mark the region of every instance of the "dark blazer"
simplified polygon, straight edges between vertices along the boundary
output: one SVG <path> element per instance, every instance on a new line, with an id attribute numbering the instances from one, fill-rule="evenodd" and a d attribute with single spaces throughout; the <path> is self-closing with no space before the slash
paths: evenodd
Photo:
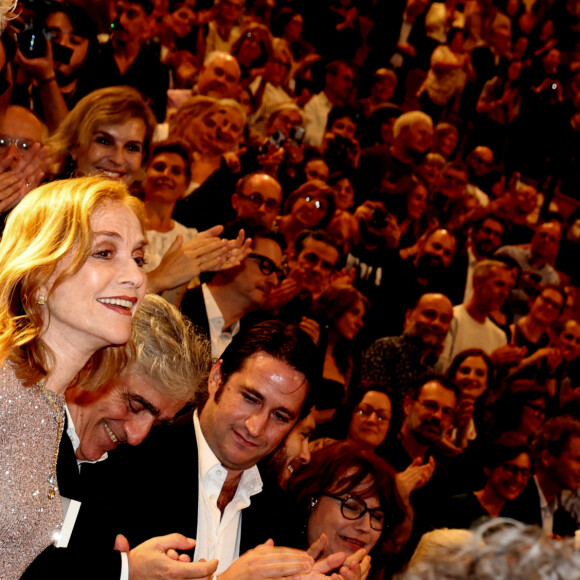
<path id="1" fill-rule="evenodd" d="M 134 547 L 150 538 L 176 532 L 192 538 L 197 536 L 198 473 L 197 446 L 191 412 L 183 417 L 174 425 L 156 428 L 143 443 L 136 447 L 125 446 L 109 454 L 109 459 L 87 467 L 87 473 L 78 478 L 69 470 L 70 479 L 63 485 L 73 491 L 83 502 L 67 549 L 48 548 L 36 559 L 23 576 L 25 580 L 38 580 L 51 577 L 67 580 L 87 579 L 92 580 L 119 579 L 121 562 L 120 553 L 113 550 L 116 534 L 121 533 L 128 538 L 130 546 Z M 241 554 L 272 537 L 277 544 L 288 544 L 287 539 L 294 536 L 287 529 L 277 530 L 280 522 L 290 521 L 285 494 L 274 485 L 268 485 L 260 494 L 252 496 L 251 505 L 243 511 L 242 519 Z M 70 452 L 64 451 L 76 468 L 76 460 L 69 441 Z"/>
<path id="2" fill-rule="evenodd" d="M 81 577 L 85 580 L 106 580 L 110 578 L 116 580 L 120 577 L 121 563 L 120 553 L 113 550 L 114 536 L 114 529 L 107 533 L 107 522 L 99 518 L 91 524 L 93 528 L 93 535 L 102 538 L 101 544 L 89 546 L 80 539 L 78 522 L 92 517 L 87 514 L 88 505 L 85 501 L 94 493 L 99 493 L 99 489 L 106 478 L 106 461 L 95 464 L 82 464 L 79 472 L 72 443 L 66 432 L 66 422 L 65 431 L 60 443 L 57 470 L 59 492 L 64 497 L 80 501 L 82 505 L 67 549 L 51 546 L 44 550 L 30 565 L 22 577 L 22 580 L 39 580 L 52 577 L 62 580 L 76 580 Z"/>
<path id="3" fill-rule="evenodd" d="M 540 505 L 540 499 L 535 480 L 531 478 L 523 492 L 513 501 L 506 505 L 505 512 L 505 516 L 530 524 L 542 526 L 542 517 Z M 578 526 L 575 520 L 563 507 L 559 507 L 554 514 L 553 533 L 562 536 L 573 536 Z"/>
<path id="4" fill-rule="evenodd" d="M 111 455 L 109 467 L 111 471 L 108 481 L 102 481 L 101 494 L 94 494 L 90 507 L 93 514 L 91 519 L 104 518 L 115 522 L 114 531 L 126 536 L 132 547 L 150 538 L 176 532 L 192 538 L 197 536 L 198 494 L 198 454 L 192 414 L 188 413 L 173 425 L 156 428 L 143 443 L 136 447 L 126 447 Z M 276 512 L 285 508 L 284 502 L 278 500 L 278 490 L 265 488 L 261 493 L 252 497 L 251 505 L 243 511 L 240 554 L 276 535 L 277 519 Z M 80 521 L 80 534 L 85 545 L 93 541 L 92 521 Z M 109 536 L 109 542 L 115 538 Z"/>
<path id="5" fill-rule="evenodd" d="M 209 322 L 202 290 L 202 286 L 201 285 L 189 290 L 184 295 L 180 307 L 181 313 L 187 316 L 197 329 L 209 339 L 210 337 L 210 333 Z"/>

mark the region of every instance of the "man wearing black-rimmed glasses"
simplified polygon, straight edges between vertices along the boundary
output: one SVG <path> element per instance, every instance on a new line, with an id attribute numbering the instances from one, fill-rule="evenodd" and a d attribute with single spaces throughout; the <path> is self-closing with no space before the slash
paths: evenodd
<path id="1" fill-rule="evenodd" d="M 278 237 L 264 230 L 254 230 L 245 226 L 246 235 L 252 238 L 252 251 L 240 266 L 216 272 L 209 281 L 187 292 L 181 302 L 181 311 L 205 334 L 210 338 L 213 358 L 218 358 L 239 331 L 242 318 L 248 313 L 258 310 L 264 305 L 272 290 L 278 286 L 283 277 L 282 269 L 283 243 Z M 235 237 L 240 227 L 239 221 L 236 225 L 232 225 L 230 233 Z M 226 230 L 224 236 L 229 237 Z"/>
<path id="2" fill-rule="evenodd" d="M 242 220 L 256 226 L 262 227 L 269 231 L 272 230 L 275 220 L 279 213 L 282 201 L 282 188 L 276 179 L 265 173 L 255 172 L 241 178 L 236 185 L 236 190 L 231 199 L 232 207 L 236 211 L 237 219 Z"/>

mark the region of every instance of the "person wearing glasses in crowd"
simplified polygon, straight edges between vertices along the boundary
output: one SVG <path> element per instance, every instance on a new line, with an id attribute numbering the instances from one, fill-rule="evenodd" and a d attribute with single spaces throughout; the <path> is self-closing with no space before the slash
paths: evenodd
<path id="1" fill-rule="evenodd" d="M 49 166 L 48 148 L 43 146 L 42 142 L 46 131 L 44 124 L 31 112 L 23 107 L 16 105 L 9 105 L 0 118 L 0 214 L 8 211 L 18 204 L 25 195 L 40 184 Z"/>
<path id="2" fill-rule="evenodd" d="M 439 527 L 444 520 L 444 506 L 449 496 L 449 478 L 439 450 L 444 439 L 453 426 L 460 395 L 459 389 L 453 381 L 443 376 L 435 374 L 428 374 L 420 378 L 405 394 L 402 406 L 404 417 L 400 430 L 396 433 L 392 432 L 383 444 L 377 448 L 377 454 L 388 462 L 397 472 L 402 472 L 411 465 L 434 464 L 434 472 L 428 483 L 420 489 L 415 491 L 409 499 L 415 515 L 411 537 L 407 546 L 411 553 L 422 534 L 433 527 Z"/>
<path id="3" fill-rule="evenodd" d="M 360 562 L 362 577 L 367 578 L 371 563 L 370 553 L 377 557 L 373 568 L 377 567 L 386 544 L 391 548 L 402 540 L 399 525 L 405 521 L 407 513 L 398 491 L 394 471 L 388 464 L 369 451 L 364 450 L 350 442 L 340 441 L 312 452 L 310 463 L 302 468 L 290 479 L 289 488 L 296 497 L 298 517 L 302 522 L 305 533 L 301 544 L 308 546 L 323 533 L 329 537 L 321 556 L 326 556 L 338 551 L 346 553 L 347 559 L 343 566 L 348 566 L 353 562 Z"/>
<path id="4" fill-rule="evenodd" d="M 540 525 L 546 534 L 555 534 L 559 536 L 572 536 L 579 525 L 564 505 L 567 492 L 576 493 L 580 485 L 580 422 L 571 416 L 564 416 L 548 419 L 536 433 L 531 445 L 534 463 L 534 477 L 529 479 L 525 488 L 515 501 L 511 504 L 505 515 L 529 524 Z"/>
<path id="5" fill-rule="evenodd" d="M 323 182 L 319 180 L 312 180 L 306 182 L 290 194 L 284 203 L 283 214 L 277 221 L 278 230 L 284 235 L 288 247 L 291 247 L 301 232 L 306 229 L 325 229 L 330 222 L 335 212 L 333 190 Z"/>
<path id="6" fill-rule="evenodd" d="M 325 437 L 315 440 L 312 445 L 313 450 L 326 445 L 335 440 L 347 440 L 356 445 L 369 451 L 373 451 L 386 439 L 391 423 L 393 411 L 390 392 L 383 386 L 378 384 L 374 385 L 362 385 L 351 390 L 344 403 L 337 410 L 332 420 L 323 431 L 317 431 L 328 435 L 333 438 Z"/>
<path id="7" fill-rule="evenodd" d="M 242 177 L 236 185 L 236 192 L 232 195 L 231 202 L 237 218 L 254 226 L 262 227 L 269 231 L 272 230 L 282 204 L 282 188 L 276 179 L 265 173 L 255 172 Z"/>
<path id="8" fill-rule="evenodd" d="M 240 330 L 240 323 L 245 315 L 263 307 L 272 290 L 279 285 L 283 277 L 282 262 L 284 245 L 279 236 L 263 230 L 254 230 L 244 224 L 243 228 L 252 240 L 251 251 L 241 264 L 232 268 L 215 272 L 208 282 L 186 292 L 181 303 L 181 311 L 211 340 L 212 356 L 218 358 Z M 239 222 L 228 227 L 224 232 L 224 237 L 236 237 L 242 226 Z"/>
<path id="9" fill-rule="evenodd" d="M 510 503 L 522 493 L 533 474 L 531 453 L 529 448 L 514 440 L 508 435 L 499 438 L 488 446 L 483 458 L 483 470 L 485 477 L 485 485 L 479 490 L 455 496 L 451 500 L 448 512 L 449 516 L 446 525 L 451 528 L 469 528 L 481 518 L 490 517 L 500 517 L 505 515 L 505 509 L 509 508 Z"/>

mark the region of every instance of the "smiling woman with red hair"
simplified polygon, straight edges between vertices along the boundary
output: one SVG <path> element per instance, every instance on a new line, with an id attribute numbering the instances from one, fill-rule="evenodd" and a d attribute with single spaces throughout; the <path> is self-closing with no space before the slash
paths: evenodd
<path id="1" fill-rule="evenodd" d="M 310 545 L 318 539 L 323 532 L 329 538 L 322 552 L 323 557 L 336 552 L 345 552 L 347 556 L 346 566 L 352 561 L 360 563 L 363 575 L 370 565 L 369 553 L 375 549 L 375 553 L 392 551 L 401 539 L 399 526 L 406 520 L 406 512 L 398 490 L 393 469 L 385 462 L 372 453 L 348 442 L 338 442 L 322 448 L 312 453 L 310 463 L 301 469 L 290 481 L 290 489 L 295 494 L 298 508 L 306 520 L 304 545 Z"/>

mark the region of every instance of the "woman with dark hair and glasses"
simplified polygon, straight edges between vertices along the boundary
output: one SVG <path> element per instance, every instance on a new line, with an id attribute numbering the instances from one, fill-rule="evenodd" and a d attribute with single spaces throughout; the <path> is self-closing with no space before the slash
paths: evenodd
<path id="1" fill-rule="evenodd" d="M 386 439 L 391 423 L 393 411 L 390 392 L 385 386 L 378 385 L 370 385 L 358 386 L 349 392 L 343 404 L 339 405 L 331 421 L 316 432 L 317 438 L 311 445 L 313 450 L 329 444 L 337 440 L 346 440 L 369 451 L 373 451 Z"/>
<path id="2" fill-rule="evenodd" d="M 287 247 L 292 247 L 299 234 L 304 230 L 326 229 L 335 212 L 335 206 L 333 190 L 322 181 L 317 179 L 305 182 L 289 195 L 283 206 L 283 215 L 277 220 L 278 230 L 285 236 Z"/>
<path id="3" fill-rule="evenodd" d="M 385 556 L 407 539 L 402 536 L 401 525 L 408 517 L 398 490 L 393 469 L 385 462 L 372 453 L 348 442 L 336 442 L 312 453 L 310 463 L 302 468 L 290 481 L 290 489 L 295 495 L 299 512 L 305 519 L 303 544 L 308 547 L 324 533 L 328 540 L 322 552 L 322 557 L 338 552 L 345 552 L 347 556 L 347 566 L 353 562 L 360 562 L 362 577 L 367 577 L 370 564 L 369 554 Z"/>
<path id="4" fill-rule="evenodd" d="M 485 477 L 485 485 L 477 491 L 455 496 L 451 500 L 449 511 L 449 521 L 445 523 L 451 528 L 470 528 L 475 522 L 484 517 L 498 517 L 507 515 L 510 503 L 522 493 L 532 475 L 532 457 L 529 449 L 508 435 L 504 435 L 489 446 L 483 456 L 483 470 Z"/>

